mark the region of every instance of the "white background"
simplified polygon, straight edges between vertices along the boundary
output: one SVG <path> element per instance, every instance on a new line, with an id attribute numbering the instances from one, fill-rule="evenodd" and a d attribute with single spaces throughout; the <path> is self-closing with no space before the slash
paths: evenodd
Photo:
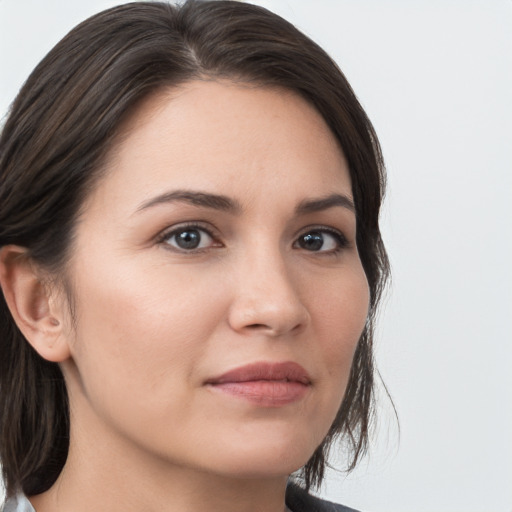
<path id="1" fill-rule="evenodd" d="M 322 495 L 368 512 L 512 512 L 512 273 L 512 0 L 259 0 L 261 4 L 285 16 L 323 46 L 341 66 L 374 123 L 383 146 L 389 174 L 389 189 L 383 221 L 383 230 L 392 261 L 394 278 L 380 326 L 376 359 L 400 415 L 400 442 L 387 399 L 381 401 L 381 425 L 370 457 L 349 477 L 332 471 Z M 87 16 L 117 2 L 101 0 L 0 0 L 0 115 L 4 115 L 18 88 L 44 54 L 73 26 Z"/>

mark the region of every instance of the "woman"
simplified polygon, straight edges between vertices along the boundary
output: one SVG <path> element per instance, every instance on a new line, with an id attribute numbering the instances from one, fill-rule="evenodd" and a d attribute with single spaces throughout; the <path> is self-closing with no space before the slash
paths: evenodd
<path id="1" fill-rule="evenodd" d="M 384 180 L 379 144 L 372 127 L 345 78 L 325 52 L 281 18 L 258 6 L 220 1 L 173 6 L 163 3 L 132 3 L 100 13 L 75 28 L 42 60 L 16 98 L 0 139 L 0 280 L 4 297 L 1 307 L 1 456 L 8 500 L 4 511 L 135 510 L 262 510 L 269 511 L 349 510 L 311 497 L 307 492 L 322 481 L 329 447 L 340 436 L 351 446 L 351 469 L 366 448 L 373 396 L 372 334 L 375 312 L 389 267 L 377 224 Z"/>

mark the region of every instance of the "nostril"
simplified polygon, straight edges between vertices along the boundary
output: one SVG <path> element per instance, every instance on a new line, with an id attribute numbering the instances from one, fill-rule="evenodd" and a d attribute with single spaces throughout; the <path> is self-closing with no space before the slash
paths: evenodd
<path id="1" fill-rule="evenodd" d="M 266 329 L 270 328 L 270 327 L 264 324 L 251 324 L 247 326 L 247 328 L 252 329 L 259 329 L 266 328 Z"/>
<path id="2" fill-rule="evenodd" d="M 267 295 L 259 297 L 240 296 L 234 301 L 229 310 L 228 322 L 231 328 L 247 336 L 265 336 L 276 337 L 288 333 L 298 334 L 309 323 L 309 315 L 304 305 L 295 296 L 281 297 L 269 300 Z"/>

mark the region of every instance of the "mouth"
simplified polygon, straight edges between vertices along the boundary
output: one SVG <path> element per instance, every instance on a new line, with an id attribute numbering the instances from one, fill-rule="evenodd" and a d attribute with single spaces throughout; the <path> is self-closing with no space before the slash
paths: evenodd
<path id="1" fill-rule="evenodd" d="M 280 407 L 301 400 L 307 393 L 311 386 L 311 380 L 306 370 L 299 364 L 292 362 L 273 363 L 259 362 L 233 369 L 219 376 L 206 380 L 205 385 L 211 389 L 229 396 L 247 401 L 262 407 Z"/>

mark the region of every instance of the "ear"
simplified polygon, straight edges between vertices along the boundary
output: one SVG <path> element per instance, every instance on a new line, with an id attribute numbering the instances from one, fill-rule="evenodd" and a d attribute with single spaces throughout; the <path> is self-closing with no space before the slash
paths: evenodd
<path id="1" fill-rule="evenodd" d="M 52 362 L 62 362 L 70 357 L 68 341 L 64 335 L 64 307 L 52 297 L 37 267 L 28 256 L 26 249 L 18 246 L 10 245 L 0 248 L 0 284 L 10 311 L 18 327 L 24 336 L 41 357 Z"/>

